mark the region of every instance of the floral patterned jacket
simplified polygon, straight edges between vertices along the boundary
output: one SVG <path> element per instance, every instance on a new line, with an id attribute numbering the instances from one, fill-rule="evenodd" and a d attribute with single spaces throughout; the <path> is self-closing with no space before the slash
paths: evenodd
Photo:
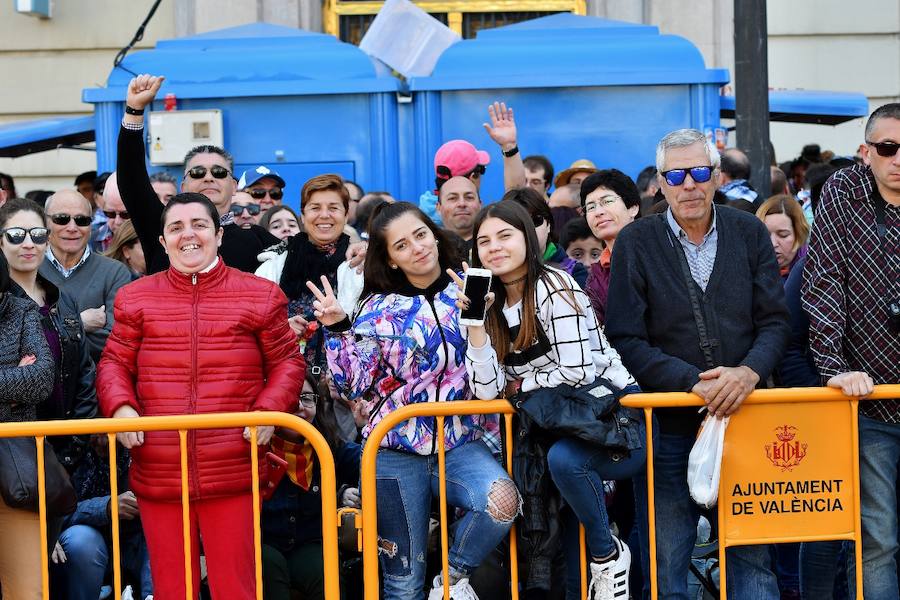
<path id="1" fill-rule="evenodd" d="M 370 404 L 369 422 L 362 432 L 365 439 L 384 416 L 405 405 L 423 402 L 441 402 L 473 399 L 465 366 L 466 342 L 461 335 L 455 303 L 457 286 L 447 275 L 443 275 L 426 290 L 411 287 L 392 294 L 375 294 L 364 300 L 351 326 L 349 318 L 328 329 L 326 346 L 328 366 L 341 393 L 351 400 L 362 399 Z M 408 420 L 394 427 L 381 442 L 382 447 L 424 455 L 437 453 L 436 418 L 422 417 Z M 446 418 L 443 433 L 447 451 L 486 435 L 495 440 L 499 435 L 498 415 L 472 415 Z"/>

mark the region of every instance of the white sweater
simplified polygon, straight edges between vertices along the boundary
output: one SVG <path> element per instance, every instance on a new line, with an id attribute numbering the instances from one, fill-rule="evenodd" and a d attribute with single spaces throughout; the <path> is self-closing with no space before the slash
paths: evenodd
<path id="1" fill-rule="evenodd" d="M 466 356 L 466 366 L 476 398 L 490 399 L 502 396 L 508 380 L 521 380 L 521 391 L 526 392 L 541 388 L 552 388 L 564 383 L 577 387 L 590 384 L 598 377 L 605 378 L 620 389 L 636 383 L 624 366 L 616 350 L 610 346 L 596 318 L 588 297 L 569 274 L 561 270 L 549 268 L 556 276 L 550 274 L 550 283 L 541 279 L 536 286 L 536 312 L 541 331 L 535 344 L 521 352 L 507 354 L 505 365 L 500 365 L 490 339 L 479 349 L 469 344 Z M 516 332 L 521 319 L 522 302 L 503 309 L 508 325 Z"/>

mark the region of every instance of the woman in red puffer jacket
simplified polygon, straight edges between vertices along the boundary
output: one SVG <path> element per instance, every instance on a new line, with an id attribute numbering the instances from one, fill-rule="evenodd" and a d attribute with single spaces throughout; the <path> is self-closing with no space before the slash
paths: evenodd
<path id="1" fill-rule="evenodd" d="M 216 207 L 202 194 L 179 194 L 164 208 L 163 242 L 171 264 L 170 270 L 143 278 L 121 289 L 115 300 L 115 323 L 98 368 L 98 391 L 102 413 L 114 417 L 129 417 L 271 410 L 284 412 L 295 406 L 306 368 L 287 322 L 286 298 L 277 285 L 228 267 L 216 256 L 222 235 Z M 249 430 L 219 429 L 189 431 L 187 440 L 194 593 L 199 589 L 198 532 L 202 535 L 213 596 L 234 599 L 255 598 L 255 589 Z M 148 545 L 156 598 L 185 598 L 179 433 L 173 432 L 130 432 L 117 435 L 133 456 L 131 484 L 136 495 Z M 273 428 L 259 427 L 258 442 L 267 445 Z"/>

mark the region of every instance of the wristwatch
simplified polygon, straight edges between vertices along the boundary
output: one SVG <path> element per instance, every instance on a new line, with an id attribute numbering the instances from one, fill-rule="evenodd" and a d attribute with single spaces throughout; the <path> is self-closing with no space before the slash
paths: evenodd
<path id="1" fill-rule="evenodd" d="M 144 109 L 135 109 L 131 107 L 126 104 L 125 107 L 125 112 L 126 114 L 135 115 L 139 116 L 144 114 Z"/>
<path id="2" fill-rule="evenodd" d="M 501 151 L 504 157 L 511 157 L 516 155 L 519 151 L 519 149 L 517 145 L 507 151 Z"/>

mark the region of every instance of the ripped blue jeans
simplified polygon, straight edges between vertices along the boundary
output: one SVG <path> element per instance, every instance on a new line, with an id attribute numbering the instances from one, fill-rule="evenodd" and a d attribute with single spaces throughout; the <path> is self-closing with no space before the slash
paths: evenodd
<path id="1" fill-rule="evenodd" d="M 383 600 L 422 600 L 424 593 L 429 519 L 432 500 L 439 495 L 438 460 L 437 454 L 424 456 L 381 448 L 377 458 L 377 490 L 379 554 L 384 576 Z M 519 496 L 513 483 L 481 440 L 464 444 L 446 453 L 446 478 L 448 503 L 467 512 L 454 526 L 454 535 L 449 553 L 450 568 L 461 574 L 470 574 L 507 534 L 519 509 Z"/>

